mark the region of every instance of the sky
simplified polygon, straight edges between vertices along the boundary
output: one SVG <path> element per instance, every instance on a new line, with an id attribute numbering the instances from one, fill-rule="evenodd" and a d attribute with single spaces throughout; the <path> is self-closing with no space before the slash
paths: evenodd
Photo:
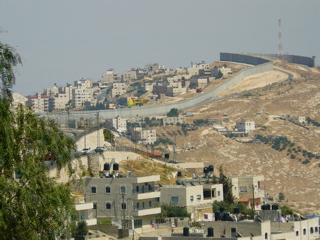
<path id="1" fill-rule="evenodd" d="M 219 52 L 252 53 L 278 53 L 279 33 L 278 19 L 281 19 L 281 40 L 284 54 L 307 56 L 316 56 L 316 64 L 320 65 L 320 48 L 319 44 L 320 34 L 320 0 L 269 0 L 265 1 L 251 0 L 115 0 L 30 0 L 26 1 L 14 0 L 0 0 L 0 42 L 13 46 L 22 57 L 23 65 L 16 68 L 16 85 L 11 89 L 25 96 L 43 92 L 43 88 L 51 88 L 55 85 L 65 86 L 81 79 L 100 80 L 103 73 L 112 68 L 120 74 L 133 68 L 143 68 L 146 64 L 157 63 L 167 68 L 188 67 L 193 63 L 204 61 L 208 64 L 219 60 Z"/>

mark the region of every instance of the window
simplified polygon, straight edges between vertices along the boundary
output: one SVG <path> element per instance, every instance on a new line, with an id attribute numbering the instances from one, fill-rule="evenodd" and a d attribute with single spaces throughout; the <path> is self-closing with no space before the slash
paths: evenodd
<path id="1" fill-rule="evenodd" d="M 267 240 L 268 238 L 268 233 L 265 233 L 265 238 L 263 239 Z"/>
<path id="2" fill-rule="evenodd" d="M 125 194 L 126 192 L 126 187 L 125 186 L 121 186 L 120 188 L 120 192 L 121 194 Z"/>
<path id="3" fill-rule="evenodd" d="M 313 227 L 311 227 L 310 230 L 310 234 L 313 234 L 314 232 Z"/>
<path id="4" fill-rule="evenodd" d="M 91 188 L 91 193 L 96 193 L 96 188 L 97 187 L 93 186 Z"/>
<path id="5" fill-rule="evenodd" d="M 176 196 L 172 196 L 174 197 L 171 197 L 171 202 L 178 202 L 179 200 L 180 199 Z"/>
<path id="6" fill-rule="evenodd" d="M 106 186 L 105 190 L 106 188 L 106 192 L 107 194 L 111 193 L 111 189 L 110 186 Z"/>
<path id="7" fill-rule="evenodd" d="M 247 192 L 247 186 L 240 186 L 240 192 Z"/>
<path id="8" fill-rule="evenodd" d="M 136 186 L 136 192 L 139 193 L 139 186 Z"/>
<path id="9" fill-rule="evenodd" d="M 106 209 L 111 209 L 111 203 L 107 202 L 106 205 Z"/>
<path id="10" fill-rule="evenodd" d="M 218 191 L 218 196 L 220 196 L 220 191 Z"/>
<path id="11" fill-rule="evenodd" d="M 142 226 L 142 219 L 138 219 L 134 220 L 134 228 L 141 228 Z"/>
<path id="12" fill-rule="evenodd" d="M 149 201 L 149 207 L 152 207 L 152 203 L 153 202 Z"/>
<path id="13" fill-rule="evenodd" d="M 97 202 L 93 202 L 93 209 L 97 209 Z"/>
<path id="14" fill-rule="evenodd" d="M 306 229 L 303 229 L 303 235 L 306 235 Z"/>
<path id="15" fill-rule="evenodd" d="M 126 209 L 126 203 L 122 202 L 124 203 L 121 203 L 121 209 Z"/>
<path id="16" fill-rule="evenodd" d="M 201 195 L 197 195 L 197 200 L 201 200 Z"/>
<path id="17" fill-rule="evenodd" d="M 193 201 L 194 199 L 194 197 L 192 196 L 190 196 L 190 201 Z"/>
<path id="18" fill-rule="evenodd" d="M 296 236 L 299 236 L 299 231 L 296 231 Z"/>
<path id="19" fill-rule="evenodd" d="M 139 208 L 139 202 L 137 202 L 136 207 L 138 210 Z"/>

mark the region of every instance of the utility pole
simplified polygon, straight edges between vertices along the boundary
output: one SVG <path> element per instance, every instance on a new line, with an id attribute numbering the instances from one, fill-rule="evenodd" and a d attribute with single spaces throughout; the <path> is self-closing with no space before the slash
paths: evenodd
<path id="1" fill-rule="evenodd" d="M 97 147 L 100 146 L 100 124 L 99 117 L 99 113 L 98 111 L 96 115 L 97 117 Z"/>
<path id="2" fill-rule="evenodd" d="M 253 218 L 255 214 L 255 205 L 254 194 L 255 188 L 254 190 L 254 186 L 252 183 L 252 187 L 253 199 L 253 203 L 252 214 Z"/>

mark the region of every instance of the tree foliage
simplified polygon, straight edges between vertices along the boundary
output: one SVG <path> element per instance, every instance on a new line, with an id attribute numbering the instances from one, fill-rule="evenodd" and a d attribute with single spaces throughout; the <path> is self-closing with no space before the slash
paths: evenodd
<path id="1" fill-rule="evenodd" d="M 15 85 L 15 77 L 13 69 L 19 64 L 22 64 L 21 58 L 19 54 L 10 45 L 4 44 L 0 42 L 0 78 L 2 86 L 1 87 L 1 94 L 2 94 L 1 98 L 7 98 L 11 96 L 11 92 L 9 90 L 10 86 L 11 88 L 14 83 Z"/>
<path id="2" fill-rule="evenodd" d="M 189 217 L 190 219 L 190 213 L 184 208 L 179 207 L 175 206 L 171 206 L 166 204 L 162 204 L 161 207 L 161 213 L 158 217 L 161 219 L 163 219 L 169 217 Z"/>
<path id="3" fill-rule="evenodd" d="M 34 114 L 31 109 L 20 105 L 14 109 L 11 107 L 11 103 L 7 100 L 0 100 L 0 202 L 0 233 L 1 239 L 26 239 L 30 240 L 37 239 L 55 239 L 55 237 L 64 233 L 67 229 L 71 213 L 73 209 L 73 200 L 68 186 L 56 183 L 54 179 L 48 177 L 48 169 L 46 164 L 51 165 L 59 170 L 64 167 L 71 169 L 70 163 L 71 155 L 71 150 L 75 150 L 74 141 L 62 133 L 54 121 L 41 119 Z M 53 162 L 48 163 L 45 159 L 48 153 L 52 153 L 55 157 Z"/>
<path id="4" fill-rule="evenodd" d="M 218 183 L 223 184 L 223 190 L 224 200 L 226 203 L 233 204 L 235 201 L 235 197 L 233 196 L 232 189 L 232 184 L 230 178 L 226 176 L 223 172 L 223 169 L 221 165 L 219 168 L 219 177 L 214 176 L 213 179 L 213 183 Z"/>
<path id="5" fill-rule="evenodd" d="M 179 115 L 178 109 L 177 108 L 173 108 L 167 113 L 167 117 L 178 117 Z"/>
<path id="6" fill-rule="evenodd" d="M 75 240 L 85 240 L 85 236 L 87 235 L 88 231 L 87 223 L 85 221 L 81 221 L 79 222 L 78 222 L 74 232 L 73 236 Z"/>
<path id="7" fill-rule="evenodd" d="M 103 132 L 105 141 L 106 141 L 112 144 L 113 146 L 115 142 L 114 140 L 114 136 L 110 130 L 108 129 L 104 129 Z"/>

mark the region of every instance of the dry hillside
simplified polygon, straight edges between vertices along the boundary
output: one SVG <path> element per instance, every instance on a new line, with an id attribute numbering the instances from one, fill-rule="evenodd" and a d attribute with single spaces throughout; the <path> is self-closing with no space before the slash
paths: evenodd
<path id="1" fill-rule="evenodd" d="M 302 155 L 302 151 L 309 152 L 315 154 L 320 154 L 320 128 L 307 125 L 308 129 L 274 117 L 286 114 L 297 116 L 307 116 L 320 123 L 320 95 L 319 91 L 320 83 L 320 72 L 314 69 L 312 71 L 290 64 L 275 62 L 276 68 L 284 70 L 293 74 L 293 80 L 280 85 L 271 84 L 282 81 L 287 77 L 282 72 L 274 71 L 258 75 L 243 80 L 240 84 L 224 93 L 223 95 L 234 93 L 238 93 L 238 97 L 208 104 L 188 111 L 195 113 L 194 117 L 185 118 L 187 122 L 192 123 L 194 119 L 204 119 L 209 118 L 222 119 L 226 117 L 231 121 L 221 124 L 230 128 L 234 127 L 236 121 L 245 120 L 255 120 L 257 129 L 249 134 L 253 137 L 256 133 L 264 136 L 269 135 L 285 137 L 295 146 L 281 151 L 273 149 L 270 144 L 258 143 L 242 143 L 234 139 L 228 138 L 213 130 L 212 126 L 201 126 L 198 130 L 188 131 L 187 135 L 183 134 L 179 126 L 169 126 L 165 128 L 157 127 L 157 135 L 164 138 L 168 137 L 174 141 L 172 132 L 176 132 L 176 157 L 178 161 L 192 162 L 201 161 L 207 165 L 212 164 L 218 168 L 221 164 L 228 175 L 264 175 L 266 181 L 261 185 L 265 192 L 277 200 L 280 192 L 285 194 L 285 203 L 304 214 L 309 213 L 320 214 L 320 191 L 319 187 L 320 159 L 312 158 L 309 163 L 302 163 L 307 157 Z M 264 85 L 268 85 L 267 89 L 254 91 L 249 94 L 239 94 L 243 91 L 250 90 Z M 171 146 L 161 146 L 165 148 L 173 150 Z M 295 158 L 291 158 L 294 152 Z"/>

